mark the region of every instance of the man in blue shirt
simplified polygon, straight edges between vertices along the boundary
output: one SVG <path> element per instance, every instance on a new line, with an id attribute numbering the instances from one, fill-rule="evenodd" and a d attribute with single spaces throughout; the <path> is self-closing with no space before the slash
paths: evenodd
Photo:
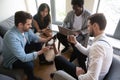
<path id="1" fill-rule="evenodd" d="M 11 29 L 5 34 L 3 42 L 4 42 L 3 51 L 3 58 L 4 56 L 3 65 L 4 67 L 12 69 L 15 68 L 20 68 L 24 69 L 24 71 L 26 74 L 28 78 L 28 80 L 43 80 L 39 78 L 36 78 L 33 73 L 33 59 L 34 61 L 37 57 L 38 56 L 44 52 L 48 50 L 49 50 L 49 46 L 45 47 L 40 50 L 35 52 L 29 53 L 26 54 L 25 49 L 25 47 L 26 43 L 35 42 L 47 42 L 50 38 L 50 37 L 47 39 L 41 38 L 33 33 L 34 32 L 30 29 L 31 27 L 32 19 L 32 15 L 26 12 L 22 11 L 19 11 L 15 13 L 15 26 Z"/>

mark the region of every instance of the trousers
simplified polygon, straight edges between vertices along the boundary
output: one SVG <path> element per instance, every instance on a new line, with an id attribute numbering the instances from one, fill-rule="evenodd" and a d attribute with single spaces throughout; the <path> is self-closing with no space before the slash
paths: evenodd
<path id="1" fill-rule="evenodd" d="M 56 56 L 55 59 L 55 66 L 57 70 L 62 70 L 66 72 L 75 78 L 78 79 L 77 75 L 76 74 L 76 66 L 72 63 L 68 61 L 62 56 Z"/>
<path id="2" fill-rule="evenodd" d="M 28 62 L 23 62 L 19 60 L 18 60 L 14 62 L 13 65 L 13 69 L 23 69 L 25 74 L 27 75 L 28 79 L 29 80 L 34 80 L 34 75 L 33 71 L 34 65 L 32 61 Z"/>

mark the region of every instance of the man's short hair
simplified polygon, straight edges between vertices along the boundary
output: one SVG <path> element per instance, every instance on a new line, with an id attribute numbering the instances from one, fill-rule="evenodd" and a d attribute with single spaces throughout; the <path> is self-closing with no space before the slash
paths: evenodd
<path id="1" fill-rule="evenodd" d="M 15 19 L 14 23 L 15 21 L 15 26 L 18 26 L 19 23 L 21 23 L 25 24 L 27 19 L 32 19 L 32 15 L 31 14 L 24 11 L 19 11 L 15 13 Z"/>
<path id="2" fill-rule="evenodd" d="M 82 7 L 84 4 L 84 0 L 72 0 L 71 3 L 73 5 L 79 5 L 77 6 Z"/>
<path id="3" fill-rule="evenodd" d="M 106 26 L 106 24 L 107 22 L 105 17 L 103 13 L 96 13 L 92 15 L 87 19 L 90 20 L 91 25 L 92 24 L 97 23 L 99 25 L 100 29 L 100 30 L 104 30 Z"/>

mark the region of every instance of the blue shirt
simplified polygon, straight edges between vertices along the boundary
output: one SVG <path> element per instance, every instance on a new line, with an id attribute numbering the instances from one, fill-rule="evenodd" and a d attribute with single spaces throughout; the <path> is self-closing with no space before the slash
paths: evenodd
<path id="1" fill-rule="evenodd" d="M 3 51 L 2 53 L 4 58 L 3 61 L 3 66 L 7 68 L 12 68 L 12 64 L 17 60 L 19 59 L 20 60 L 23 62 L 26 62 L 31 61 L 37 58 L 38 54 L 37 56 L 36 52 L 34 52 L 26 54 L 24 49 L 27 41 L 29 44 L 31 41 L 38 42 L 40 38 L 38 37 L 40 36 L 35 35 L 31 29 L 29 29 L 29 31 L 24 33 L 24 35 L 22 35 L 22 33 L 16 28 L 18 27 L 14 27 L 8 31 L 7 32 L 4 37 L 3 42 L 4 43 L 3 47 Z M 26 41 L 24 41 L 25 39 L 26 37 Z"/>

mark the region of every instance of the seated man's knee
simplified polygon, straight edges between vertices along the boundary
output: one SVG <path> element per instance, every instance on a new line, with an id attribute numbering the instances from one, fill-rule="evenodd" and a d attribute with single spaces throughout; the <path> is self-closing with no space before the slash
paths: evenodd
<path id="1" fill-rule="evenodd" d="M 60 39 L 62 38 L 60 37 L 64 38 L 62 37 L 66 37 L 66 36 L 60 33 L 57 33 L 57 38 Z"/>
<path id="2" fill-rule="evenodd" d="M 61 61 L 62 57 L 63 56 L 56 56 L 54 60 L 56 61 L 54 62 L 58 62 Z"/>
<path id="3" fill-rule="evenodd" d="M 34 64 L 31 60 L 31 62 L 26 62 L 25 65 L 27 69 L 33 69 L 34 68 Z"/>
<path id="4" fill-rule="evenodd" d="M 57 37 L 58 39 L 62 36 L 61 35 L 60 33 L 57 33 Z"/>

